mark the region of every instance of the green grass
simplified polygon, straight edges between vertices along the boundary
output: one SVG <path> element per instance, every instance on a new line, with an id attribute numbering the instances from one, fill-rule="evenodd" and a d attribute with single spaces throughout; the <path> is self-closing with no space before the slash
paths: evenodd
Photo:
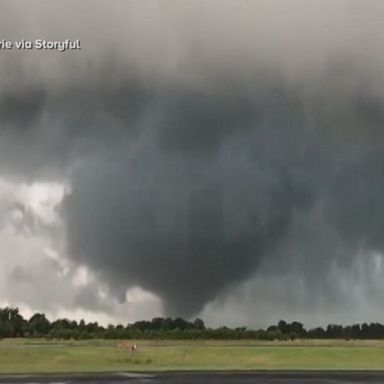
<path id="1" fill-rule="evenodd" d="M 0 374 L 27 373 L 58 373 L 130 371 L 215 370 L 384 370 L 384 341 L 319 341 L 275 342 L 235 341 L 187 341 L 138 341 L 138 351 L 132 354 L 116 347 L 119 342 L 99 340 L 81 342 L 73 341 L 55 341 L 15 339 L 0 341 Z"/>

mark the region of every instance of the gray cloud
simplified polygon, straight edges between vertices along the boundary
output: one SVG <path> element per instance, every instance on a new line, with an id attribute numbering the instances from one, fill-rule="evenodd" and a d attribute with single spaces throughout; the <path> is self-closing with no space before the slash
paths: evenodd
<path id="1" fill-rule="evenodd" d="M 70 189 L 60 209 L 65 225 L 67 258 L 76 263 L 87 266 L 123 301 L 128 287 L 139 286 L 162 297 L 166 312 L 189 317 L 224 295 L 231 295 L 247 279 L 263 281 L 267 275 L 279 286 L 288 286 L 285 300 L 295 310 L 295 276 L 301 276 L 302 285 L 317 300 L 330 308 L 346 299 L 335 272 L 326 287 L 320 282 L 335 268 L 341 276 L 367 260 L 372 251 L 382 252 L 383 192 L 384 187 L 382 150 L 384 114 L 382 83 L 381 27 L 376 22 L 384 9 L 379 2 L 371 1 L 361 10 L 358 2 L 328 1 L 321 3 L 295 0 L 284 4 L 278 1 L 239 2 L 116 2 L 108 8 L 101 2 L 75 3 L 79 12 L 92 5 L 93 17 L 87 11 L 83 18 L 63 8 L 76 6 L 74 2 L 58 3 L 60 12 L 47 3 L 25 2 L 32 15 L 30 22 L 18 29 L 24 18 L 13 13 L 15 24 L 7 25 L 9 37 L 20 36 L 20 29 L 33 36 L 68 37 L 67 23 L 71 20 L 71 38 L 82 38 L 83 51 L 63 54 L 27 52 L 2 52 L 0 78 L 1 172 L 9 178 L 56 180 L 70 184 Z M 78 295 L 78 302 L 98 306 L 91 288 Z M 10 13 L 15 6 L 5 2 Z M 309 304 L 302 300 L 300 310 Z"/>

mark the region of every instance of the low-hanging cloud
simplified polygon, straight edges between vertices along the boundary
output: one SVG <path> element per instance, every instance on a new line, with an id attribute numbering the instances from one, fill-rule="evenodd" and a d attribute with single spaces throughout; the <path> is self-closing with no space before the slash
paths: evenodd
<path id="1" fill-rule="evenodd" d="M 4 3 L 16 23 L 7 26 L 9 37 L 20 38 L 21 30 L 39 38 L 81 38 L 83 50 L 73 53 L 2 52 L 0 107 L 0 171 L 9 178 L 58 181 L 70 186 L 60 208 L 65 227 L 67 258 L 79 265 L 86 265 L 123 302 L 128 288 L 138 286 L 161 297 L 167 314 L 190 316 L 201 311 L 207 303 L 237 291 L 237 286 L 250 279 L 278 279 L 278 285 L 290 287 L 298 274 L 304 287 L 329 308 L 344 297 L 335 272 L 325 288 L 320 282 L 334 269 L 343 274 L 383 251 L 382 235 L 384 178 L 382 150 L 384 114 L 382 65 L 380 16 L 384 11 L 380 2 L 370 1 L 361 9 L 361 2 L 327 1 L 321 3 L 294 0 L 290 2 L 269 1 L 249 2 L 116 2 L 107 9 L 103 2 L 83 2 L 77 5 L 77 13 L 92 5 L 95 13 L 73 14 L 74 2 L 59 3 L 60 15 L 46 2 L 24 2 L 33 15 L 24 26 L 24 17 L 14 12 L 14 3 Z M 70 37 L 66 25 L 70 20 L 73 26 Z M 86 301 L 88 290 L 79 301 Z"/>

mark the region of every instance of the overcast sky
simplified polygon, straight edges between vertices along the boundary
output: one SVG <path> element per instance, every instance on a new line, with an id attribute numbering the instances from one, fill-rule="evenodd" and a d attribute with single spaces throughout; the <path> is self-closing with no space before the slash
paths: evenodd
<path id="1" fill-rule="evenodd" d="M 80 40 L 81 51 L 0 49 L 0 305 L 18 306 L 26 316 L 42 310 L 51 318 L 62 316 L 108 322 L 127 322 L 157 316 L 202 317 L 208 324 L 262 326 L 282 319 L 302 321 L 308 326 L 383 320 L 384 316 L 384 232 L 384 3 L 378 0 L 236 0 L 91 1 L 7 0 L 0 3 L 1 40 Z"/>

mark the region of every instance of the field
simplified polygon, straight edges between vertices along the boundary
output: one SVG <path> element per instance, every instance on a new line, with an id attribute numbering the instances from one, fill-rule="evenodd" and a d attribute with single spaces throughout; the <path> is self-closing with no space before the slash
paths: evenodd
<path id="1" fill-rule="evenodd" d="M 14 339 L 0 341 L 0 374 L 27 373 L 55 373 L 145 371 L 220 370 L 384 370 L 384 341 L 305 341 L 289 342 L 221 341 L 176 341 L 137 341 L 138 349 L 133 353 L 117 348 L 118 341 L 95 340 L 91 341 L 54 341 Z"/>

